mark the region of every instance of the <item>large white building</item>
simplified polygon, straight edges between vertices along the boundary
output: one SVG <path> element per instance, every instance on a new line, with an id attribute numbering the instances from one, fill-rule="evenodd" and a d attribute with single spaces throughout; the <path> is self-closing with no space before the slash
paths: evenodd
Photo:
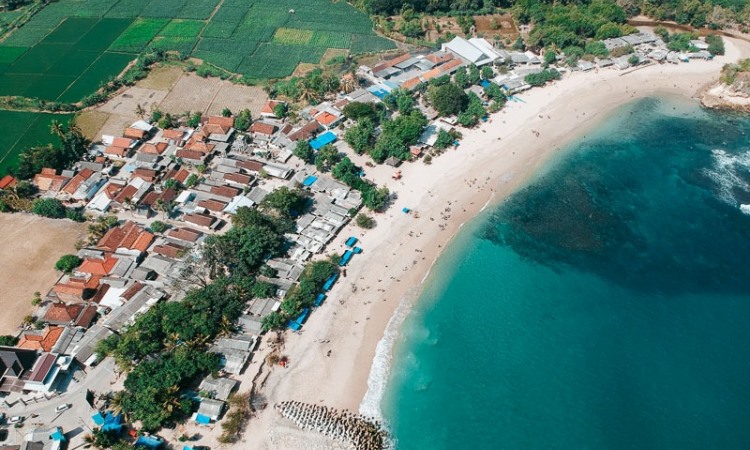
<path id="1" fill-rule="evenodd" d="M 488 64 L 502 57 L 489 42 L 482 38 L 472 38 L 468 40 L 461 37 L 456 37 L 451 41 L 442 45 L 441 50 L 451 52 L 466 62 L 479 66 Z"/>

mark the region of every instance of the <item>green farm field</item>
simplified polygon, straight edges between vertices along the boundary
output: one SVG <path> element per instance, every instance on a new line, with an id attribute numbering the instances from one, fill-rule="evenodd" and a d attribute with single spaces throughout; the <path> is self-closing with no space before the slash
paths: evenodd
<path id="1" fill-rule="evenodd" d="M 95 91 L 103 81 L 115 76 L 138 54 L 149 49 L 158 49 L 178 52 L 183 56 L 192 56 L 234 73 L 256 80 L 289 77 L 299 63 L 317 63 L 328 48 L 347 50 L 354 55 L 396 48 L 392 42 L 375 34 L 372 21 L 366 14 L 341 1 L 317 0 L 61 0 L 48 5 L 23 26 L 0 41 L 0 95 L 17 95 L 69 102 L 74 102 Z"/>
<path id="2" fill-rule="evenodd" d="M 50 124 L 54 119 L 66 124 L 73 115 L 60 115 L 28 112 L 0 111 L 0 124 L 8 124 L 4 133 L 0 133 L 0 174 L 5 174 L 18 163 L 18 155 L 21 151 L 30 147 L 55 143 L 56 138 L 50 133 Z"/>

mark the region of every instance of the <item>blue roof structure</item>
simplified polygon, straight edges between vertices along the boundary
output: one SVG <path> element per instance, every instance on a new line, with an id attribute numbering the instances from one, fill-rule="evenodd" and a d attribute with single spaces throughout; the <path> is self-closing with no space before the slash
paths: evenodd
<path id="1" fill-rule="evenodd" d="M 338 264 L 340 266 L 344 266 L 348 264 L 354 253 L 350 250 L 346 250 L 340 260 Z"/>
<path id="2" fill-rule="evenodd" d="M 144 447 L 154 449 L 160 448 L 163 444 L 163 440 L 159 438 L 152 436 L 147 436 L 143 435 L 139 437 L 135 443 L 135 447 Z"/>
<path id="3" fill-rule="evenodd" d="M 303 181 L 303 186 L 308 187 L 312 185 L 316 180 L 317 182 L 317 177 L 310 175 L 311 176 L 307 176 Z"/>
<path id="4" fill-rule="evenodd" d="M 358 239 L 357 238 L 352 236 L 353 237 L 349 237 L 345 243 L 345 244 L 347 247 L 351 247 L 357 243 L 358 241 Z"/>
<path id="5" fill-rule="evenodd" d="M 195 420 L 198 424 L 205 425 L 206 425 L 210 424 L 211 420 L 211 418 L 202 414 L 197 414 Z"/>
<path id="6" fill-rule="evenodd" d="M 333 132 L 327 131 L 309 142 L 311 147 L 316 151 L 326 145 L 336 141 L 337 137 Z"/>
<path id="7" fill-rule="evenodd" d="M 318 294 L 314 302 L 314 306 L 317 307 L 321 305 L 325 299 L 326 297 L 326 295 L 322 293 Z"/>
<path id="8" fill-rule="evenodd" d="M 299 316 L 295 320 L 291 320 L 287 323 L 287 327 L 293 330 L 293 331 L 297 331 L 301 329 L 302 325 L 307 318 L 310 312 L 310 308 L 304 308 Z"/>
<path id="9" fill-rule="evenodd" d="M 93 422 L 98 426 L 100 426 L 105 423 L 105 419 L 101 414 L 101 413 L 97 411 L 92 417 Z"/>
<path id="10" fill-rule="evenodd" d="M 51 439 L 55 441 L 65 441 L 65 438 L 62 432 L 58 429 L 51 435 Z"/>
<path id="11" fill-rule="evenodd" d="M 388 91 L 385 90 L 377 87 L 371 87 L 367 90 L 377 97 L 381 99 L 385 98 L 388 94 Z"/>
<path id="12" fill-rule="evenodd" d="M 491 83 L 487 80 L 482 80 L 480 83 L 480 85 L 484 88 L 485 88 L 489 87 Z"/>
<path id="13" fill-rule="evenodd" d="M 358 254 L 362 253 L 362 249 L 359 247 L 354 247 L 353 249 L 353 253 L 356 254 Z"/>

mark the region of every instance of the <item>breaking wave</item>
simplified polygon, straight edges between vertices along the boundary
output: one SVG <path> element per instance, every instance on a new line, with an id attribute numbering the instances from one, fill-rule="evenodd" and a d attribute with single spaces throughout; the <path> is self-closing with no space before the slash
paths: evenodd
<path id="1" fill-rule="evenodd" d="M 733 206 L 738 207 L 742 203 L 737 197 L 737 193 L 740 192 L 747 194 L 750 190 L 750 184 L 748 180 L 750 177 L 750 151 L 737 154 L 731 154 L 721 149 L 712 150 L 713 167 L 705 169 L 704 173 L 710 178 L 715 185 L 717 197 L 722 201 Z"/>

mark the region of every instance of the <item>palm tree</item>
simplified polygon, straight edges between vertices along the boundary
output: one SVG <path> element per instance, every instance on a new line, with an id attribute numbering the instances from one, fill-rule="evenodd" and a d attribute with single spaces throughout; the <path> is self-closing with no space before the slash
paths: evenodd
<path id="1" fill-rule="evenodd" d="M 342 90 L 346 93 L 351 93 L 359 87 L 359 84 L 357 79 L 353 72 L 347 72 L 342 78 L 340 84 Z"/>
<path id="2" fill-rule="evenodd" d="M 176 385 L 174 385 L 166 390 L 166 396 L 163 402 L 162 401 L 162 406 L 167 412 L 172 413 L 176 409 L 181 407 L 180 397 L 176 395 L 180 388 Z"/>
<path id="3" fill-rule="evenodd" d="M 124 391 L 117 391 L 109 396 L 107 407 L 109 411 L 116 415 L 122 414 L 127 422 L 127 414 L 123 407 L 124 395 Z"/>
<path id="4" fill-rule="evenodd" d="M 299 99 L 307 101 L 309 103 L 316 103 L 319 99 L 319 94 L 304 78 L 299 81 L 299 86 L 300 90 Z"/>
<path id="5" fill-rule="evenodd" d="M 142 119 L 144 118 L 146 114 L 146 110 L 144 109 L 140 103 L 138 104 L 137 105 L 135 111 L 136 115 L 140 117 Z"/>
<path id="6" fill-rule="evenodd" d="M 219 326 L 219 337 L 226 337 L 230 335 L 234 332 L 234 326 L 230 320 L 226 316 L 222 316 Z"/>
<path id="7" fill-rule="evenodd" d="M 170 334 L 164 341 L 164 345 L 165 349 L 169 351 L 173 350 L 179 345 L 180 341 L 180 337 L 179 333 L 174 332 L 176 333 L 170 333 Z"/>
<path id="8" fill-rule="evenodd" d="M 83 437 L 84 443 L 84 448 L 90 448 L 95 444 L 96 440 L 93 434 L 89 433 Z"/>
<path id="9" fill-rule="evenodd" d="M 61 122 L 56 119 L 53 119 L 50 124 L 50 132 L 61 140 L 63 140 L 65 135 L 65 129 Z"/>

